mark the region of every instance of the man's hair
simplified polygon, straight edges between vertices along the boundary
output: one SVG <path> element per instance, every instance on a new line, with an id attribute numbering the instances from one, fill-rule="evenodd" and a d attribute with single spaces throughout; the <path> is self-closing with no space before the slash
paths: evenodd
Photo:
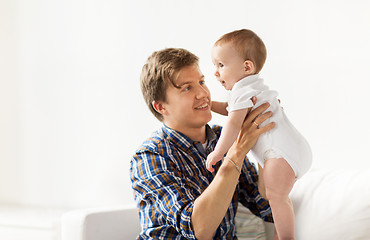
<path id="1" fill-rule="evenodd" d="M 163 122 L 163 116 L 154 109 L 153 104 L 152 106 L 153 101 L 161 101 L 166 102 L 166 91 L 170 83 L 175 87 L 177 87 L 174 82 L 176 79 L 181 69 L 185 67 L 190 66 L 194 64 L 198 64 L 199 60 L 197 56 L 190 52 L 184 49 L 178 48 L 167 48 L 162 50 L 154 52 L 147 60 L 146 64 L 143 66 L 140 78 L 141 89 L 145 101 L 150 110 L 159 121 Z"/>
<path id="2" fill-rule="evenodd" d="M 266 59 L 267 53 L 265 45 L 261 39 L 253 31 L 246 29 L 241 29 L 225 34 L 219 39 L 215 42 L 214 46 L 219 46 L 225 43 L 233 43 L 236 50 L 244 60 L 248 60 L 252 61 L 255 65 L 256 69 L 256 73 L 260 72 L 264 64 Z"/>

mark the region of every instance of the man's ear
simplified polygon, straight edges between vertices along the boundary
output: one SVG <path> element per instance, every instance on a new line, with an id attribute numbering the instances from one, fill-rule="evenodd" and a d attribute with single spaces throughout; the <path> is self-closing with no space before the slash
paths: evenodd
<path id="1" fill-rule="evenodd" d="M 159 113 L 162 115 L 164 115 L 166 113 L 166 109 L 162 101 L 153 101 L 152 104 L 153 108 Z"/>
<path id="2" fill-rule="evenodd" d="M 246 74 L 251 75 L 249 74 L 254 74 L 256 69 L 255 70 L 255 65 L 252 61 L 248 60 L 247 59 L 244 63 L 244 70 Z"/>

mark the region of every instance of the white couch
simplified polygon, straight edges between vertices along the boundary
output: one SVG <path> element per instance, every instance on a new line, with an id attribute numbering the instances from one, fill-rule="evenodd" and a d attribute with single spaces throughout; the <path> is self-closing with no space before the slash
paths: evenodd
<path id="1" fill-rule="evenodd" d="M 312 170 L 296 183 L 291 193 L 291 197 L 294 207 L 296 218 L 296 240 L 370 240 L 370 169 L 364 169 L 362 170 L 338 170 L 334 171 Z M 73 211 L 65 214 L 62 218 L 62 240 L 119 240 L 134 239 L 140 230 L 138 215 L 137 211 L 133 205 L 126 207 L 122 207 L 98 209 L 89 209 Z M 272 226 L 267 225 L 267 237 L 259 235 L 257 239 L 271 239 L 273 230 Z"/>
<path id="2" fill-rule="evenodd" d="M 117 240 L 136 239 L 136 237 L 140 231 L 140 227 L 138 211 L 134 206 L 115 206 L 117 207 L 86 209 L 76 210 L 63 214 L 61 222 L 61 232 L 62 240 Z"/>
<path id="3" fill-rule="evenodd" d="M 299 240 L 362 240 L 370 240 L 370 168 L 359 170 L 352 169 L 348 170 L 338 170 L 328 171 L 318 170 L 310 172 L 297 182 L 292 191 L 291 196 L 296 217 L 296 238 Z"/>

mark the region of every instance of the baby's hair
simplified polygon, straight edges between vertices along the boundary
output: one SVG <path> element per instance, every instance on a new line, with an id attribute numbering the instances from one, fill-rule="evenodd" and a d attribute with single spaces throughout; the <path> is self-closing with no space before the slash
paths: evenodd
<path id="1" fill-rule="evenodd" d="M 255 65 L 256 69 L 256 73 L 259 73 L 264 65 L 266 59 L 267 53 L 265 45 L 258 35 L 252 31 L 247 29 L 241 29 L 225 34 L 215 42 L 214 46 L 219 46 L 225 43 L 229 43 L 229 42 L 233 43 L 236 50 L 244 60 L 248 60 L 252 61 Z"/>

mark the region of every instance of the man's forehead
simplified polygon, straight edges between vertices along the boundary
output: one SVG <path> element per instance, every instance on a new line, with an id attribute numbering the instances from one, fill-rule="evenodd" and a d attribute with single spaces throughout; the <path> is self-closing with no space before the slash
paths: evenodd
<path id="1" fill-rule="evenodd" d="M 204 76 L 197 65 L 194 65 L 192 66 L 185 67 L 181 70 L 180 70 L 177 76 L 174 80 L 174 84 L 175 84 L 178 86 L 198 81 L 204 79 Z"/>

